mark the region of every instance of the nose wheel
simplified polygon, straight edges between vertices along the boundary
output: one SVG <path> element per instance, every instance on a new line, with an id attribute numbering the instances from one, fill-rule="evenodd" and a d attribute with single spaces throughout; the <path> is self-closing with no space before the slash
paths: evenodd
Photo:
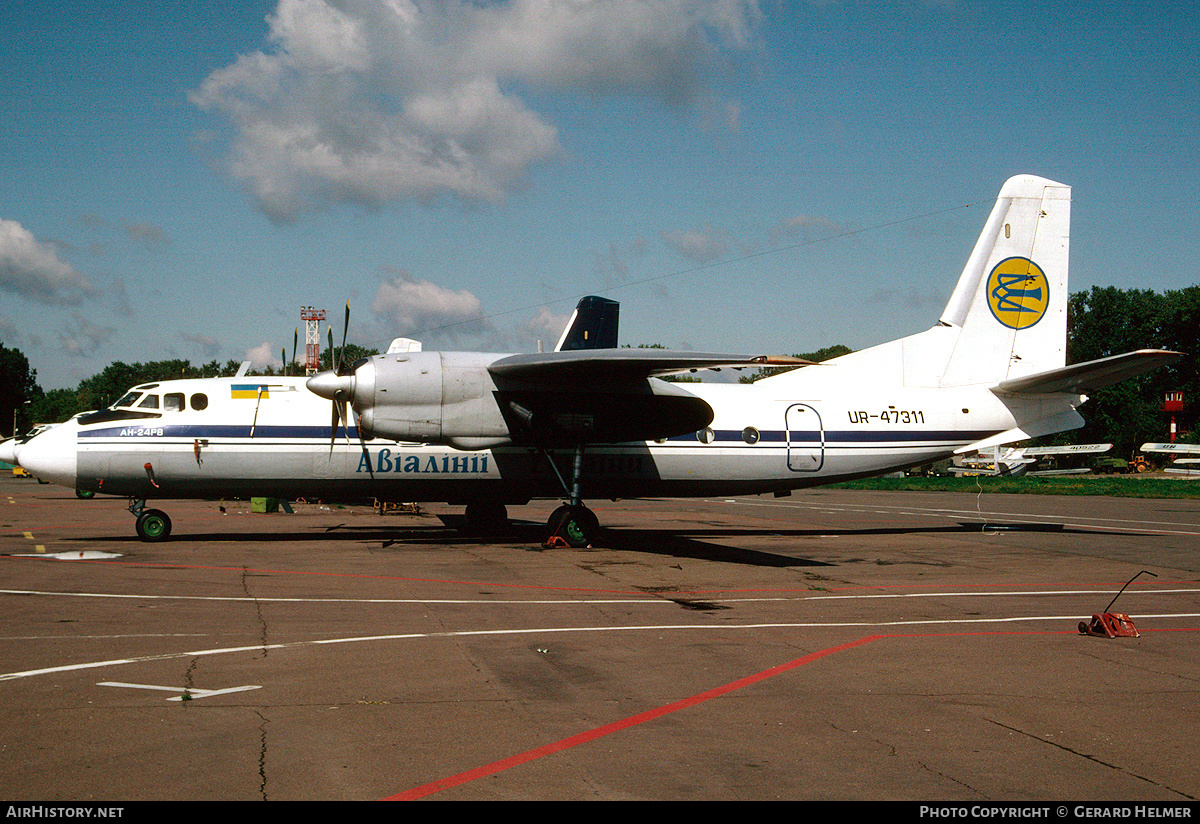
<path id="1" fill-rule="evenodd" d="M 171 531 L 171 520 L 165 512 L 157 509 L 145 509 L 145 500 L 136 500 L 130 502 L 129 511 L 136 517 L 135 528 L 138 537 L 145 542 L 159 542 L 167 539 Z"/>

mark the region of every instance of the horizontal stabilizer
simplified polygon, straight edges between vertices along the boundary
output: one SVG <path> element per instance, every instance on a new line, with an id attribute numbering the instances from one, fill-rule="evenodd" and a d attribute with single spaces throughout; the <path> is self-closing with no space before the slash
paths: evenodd
<path id="1" fill-rule="evenodd" d="M 1051 434 L 1081 428 L 1084 424 L 1084 420 L 1074 408 L 1028 423 L 956 449 L 954 454 L 966 454 Z"/>
<path id="2" fill-rule="evenodd" d="M 1146 349 L 1059 368 L 1019 378 L 1003 381 L 993 387 L 994 391 L 1016 394 L 1034 394 L 1065 393 L 1087 395 L 1098 390 L 1144 373 L 1181 357 L 1182 353 L 1166 350 L 1156 350 Z"/>

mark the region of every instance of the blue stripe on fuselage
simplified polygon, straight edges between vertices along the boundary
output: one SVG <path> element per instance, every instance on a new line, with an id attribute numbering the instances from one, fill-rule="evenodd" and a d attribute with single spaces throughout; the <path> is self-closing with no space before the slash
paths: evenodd
<path id="1" fill-rule="evenodd" d="M 826 430 L 823 435 L 817 431 L 760 431 L 757 444 L 745 444 L 741 430 L 715 430 L 714 443 L 743 445 L 750 447 L 786 444 L 824 443 L 825 447 L 848 446 L 870 443 L 895 445 L 921 443 L 938 444 L 958 444 L 974 442 L 995 434 L 995 430 Z M 118 440 L 140 438 L 151 440 L 182 439 L 245 439 L 250 437 L 251 425 L 182 424 L 112 426 L 94 429 L 79 429 L 78 438 Z M 258 425 L 254 427 L 254 439 L 303 440 L 330 438 L 330 427 L 321 425 Z M 357 428 L 338 427 L 332 435 L 336 438 L 359 439 Z M 672 446 L 699 442 L 695 433 L 691 433 L 667 439 Z"/>
<path id="2" fill-rule="evenodd" d="M 250 425 L 183 424 L 165 425 L 147 424 L 142 426 L 132 425 L 89 430 L 81 428 L 78 434 L 79 438 L 129 438 L 142 437 L 154 440 L 172 438 L 194 439 L 207 438 L 248 438 L 252 429 Z M 331 430 L 329 426 L 271 425 L 258 425 L 253 427 L 255 439 L 264 438 L 294 439 L 329 438 Z M 347 437 L 358 438 L 357 428 L 338 427 L 334 432 L 335 437 Z M 150 429 L 155 434 L 138 434 Z"/>

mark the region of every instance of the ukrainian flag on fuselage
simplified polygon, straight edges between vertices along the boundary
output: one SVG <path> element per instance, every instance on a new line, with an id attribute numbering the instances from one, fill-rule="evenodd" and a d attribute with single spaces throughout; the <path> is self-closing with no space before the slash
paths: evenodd
<path id="1" fill-rule="evenodd" d="M 266 385 L 254 384 L 233 384 L 231 387 L 231 399 L 259 399 L 261 389 L 261 396 L 264 400 L 269 397 Z"/>

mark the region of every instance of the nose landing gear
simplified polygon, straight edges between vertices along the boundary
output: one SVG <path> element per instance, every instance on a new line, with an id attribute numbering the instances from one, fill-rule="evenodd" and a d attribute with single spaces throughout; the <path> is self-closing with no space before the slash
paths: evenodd
<path id="1" fill-rule="evenodd" d="M 136 517 L 135 526 L 138 537 L 145 542 L 159 542 L 167 539 L 171 531 L 171 520 L 165 512 L 157 509 L 145 509 L 145 499 L 135 499 L 130 501 L 128 509 Z"/>

